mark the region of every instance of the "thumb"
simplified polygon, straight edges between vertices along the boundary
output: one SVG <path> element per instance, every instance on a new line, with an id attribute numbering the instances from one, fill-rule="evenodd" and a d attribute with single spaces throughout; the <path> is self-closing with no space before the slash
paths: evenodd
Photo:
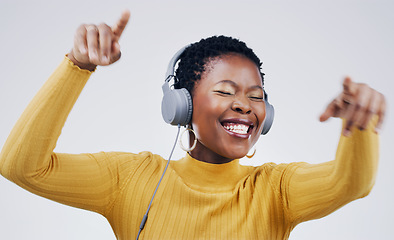
<path id="1" fill-rule="evenodd" d="M 331 117 L 333 117 L 336 111 L 335 102 L 334 102 L 335 100 L 331 102 L 327 107 L 324 112 L 320 115 L 319 120 L 320 122 L 324 122 L 328 120 Z"/>

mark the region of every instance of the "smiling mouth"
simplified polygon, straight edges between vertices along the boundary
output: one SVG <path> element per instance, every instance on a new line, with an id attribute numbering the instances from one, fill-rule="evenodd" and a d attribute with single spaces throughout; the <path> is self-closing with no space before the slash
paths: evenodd
<path id="1" fill-rule="evenodd" d="M 227 132 L 231 133 L 234 135 L 238 136 L 247 137 L 249 136 L 251 131 L 253 128 L 253 124 L 248 123 L 232 122 L 227 122 L 227 121 L 221 123 L 225 130 L 227 130 Z"/>

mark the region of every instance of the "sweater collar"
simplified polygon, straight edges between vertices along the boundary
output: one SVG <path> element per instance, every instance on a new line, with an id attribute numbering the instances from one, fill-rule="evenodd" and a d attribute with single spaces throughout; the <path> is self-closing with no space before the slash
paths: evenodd
<path id="1" fill-rule="evenodd" d="M 185 184 L 194 189 L 205 192 L 217 192 L 232 191 L 236 185 L 242 178 L 246 176 L 247 172 L 246 167 L 240 165 L 238 158 L 230 162 L 221 164 L 215 164 L 203 162 L 195 159 L 188 154 L 185 157 L 178 161 L 174 161 L 171 163 L 173 168 L 185 183 Z"/>

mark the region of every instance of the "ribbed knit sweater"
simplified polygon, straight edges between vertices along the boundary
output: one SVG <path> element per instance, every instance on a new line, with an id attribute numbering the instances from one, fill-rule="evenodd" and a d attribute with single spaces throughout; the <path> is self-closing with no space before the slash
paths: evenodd
<path id="1" fill-rule="evenodd" d="M 351 137 L 341 136 L 335 160 L 319 164 L 296 163 L 288 164 L 267 163 L 259 167 L 241 166 L 237 160 L 224 164 L 210 164 L 196 160 L 188 155 L 182 159 L 171 163 L 156 195 L 145 227 L 139 239 L 287 239 L 292 229 L 301 222 L 322 217 L 332 212 L 347 203 L 368 194 L 374 183 L 378 159 L 378 135 L 373 131 L 374 123 L 370 123 L 369 129 L 362 131 L 355 129 Z M 52 152 L 68 115 L 91 73 L 74 66 L 67 57 L 61 64 L 30 103 L 12 131 L 0 154 L 0 173 L 9 180 L 34 193 L 61 203 L 97 212 L 106 217 L 111 225 L 116 236 L 120 240 L 135 239 L 143 216 L 166 163 L 165 159 L 148 151 L 137 154 L 118 152 L 103 152 L 92 154 L 65 154 Z"/>

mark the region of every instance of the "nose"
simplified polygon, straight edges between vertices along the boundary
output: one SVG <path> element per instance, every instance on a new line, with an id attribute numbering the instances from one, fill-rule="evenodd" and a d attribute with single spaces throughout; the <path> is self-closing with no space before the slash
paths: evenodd
<path id="1" fill-rule="evenodd" d="M 246 98 L 248 97 L 237 97 L 239 98 L 235 98 L 232 104 L 232 110 L 239 113 L 244 114 L 250 114 L 252 111 L 252 109 L 248 99 Z"/>

